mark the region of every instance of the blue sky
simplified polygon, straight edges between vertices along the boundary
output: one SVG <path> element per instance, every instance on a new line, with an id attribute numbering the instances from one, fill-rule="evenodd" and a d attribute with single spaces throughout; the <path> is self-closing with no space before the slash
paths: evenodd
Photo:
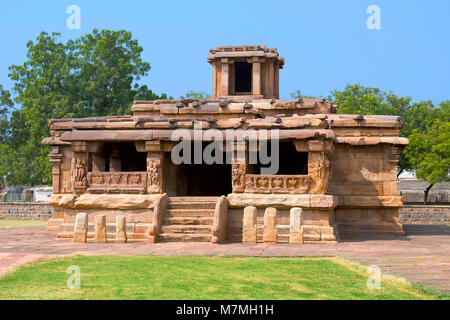
<path id="1" fill-rule="evenodd" d="M 190 90 L 211 93 L 211 66 L 205 61 L 210 48 L 226 45 L 265 44 L 269 47 L 275 47 L 286 60 L 285 68 L 280 72 L 280 98 L 289 98 L 291 92 L 300 89 L 304 94 L 326 97 L 333 88 L 343 89 L 347 83 L 360 83 L 367 86 L 376 86 L 403 96 L 409 95 L 416 101 L 431 99 L 435 103 L 450 99 L 450 0 L 421 1 L 391 0 L 353 0 L 275 1 L 256 0 L 152 1 L 53 0 L 28 1 L 22 0 L 0 0 L 0 33 L 2 48 L 0 52 L 0 84 L 11 89 L 12 83 L 8 78 L 8 66 L 12 64 L 22 64 L 26 57 L 26 41 L 36 38 L 41 30 L 62 32 L 62 40 L 79 37 L 95 28 L 128 29 L 144 48 L 143 58 L 151 64 L 149 75 L 141 81 L 158 93 L 165 92 L 177 98 Z M 66 26 L 67 15 L 66 8 L 73 3 L 81 8 L 81 30 L 69 30 Z M 378 5 L 381 11 L 381 30 L 369 30 L 366 26 L 367 15 L 366 10 L 369 5 Z"/>

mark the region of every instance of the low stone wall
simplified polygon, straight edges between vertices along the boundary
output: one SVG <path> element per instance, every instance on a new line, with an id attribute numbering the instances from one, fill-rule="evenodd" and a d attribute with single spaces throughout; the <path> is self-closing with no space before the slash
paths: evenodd
<path id="1" fill-rule="evenodd" d="M 450 224 L 450 206 L 405 206 L 399 209 L 399 219 L 401 223 L 406 224 Z"/>
<path id="2" fill-rule="evenodd" d="M 52 213 L 50 205 L 45 203 L 0 203 L 0 218 L 16 219 L 33 220 L 46 220 L 51 218 Z"/>
<path id="3" fill-rule="evenodd" d="M 450 206 L 410 206 L 406 205 L 399 209 L 399 218 L 401 223 L 408 224 L 450 224 Z M 43 203 L 0 203 L 0 218 L 39 220 L 46 220 L 51 218 L 52 214 L 50 205 Z"/>

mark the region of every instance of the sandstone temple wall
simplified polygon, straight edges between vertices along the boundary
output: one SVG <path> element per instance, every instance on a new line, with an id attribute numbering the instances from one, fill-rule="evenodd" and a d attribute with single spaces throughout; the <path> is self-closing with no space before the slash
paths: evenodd
<path id="1" fill-rule="evenodd" d="M 384 145 L 370 146 L 354 146 L 337 144 L 334 153 L 330 155 L 331 167 L 331 180 L 329 192 L 340 198 L 340 205 L 335 211 L 335 217 L 341 233 L 365 233 L 369 232 L 386 233 L 402 233 L 402 228 L 398 221 L 398 208 L 402 206 L 402 201 L 397 192 L 397 164 L 395 156 L 398 152 L 391 146 Z"/>

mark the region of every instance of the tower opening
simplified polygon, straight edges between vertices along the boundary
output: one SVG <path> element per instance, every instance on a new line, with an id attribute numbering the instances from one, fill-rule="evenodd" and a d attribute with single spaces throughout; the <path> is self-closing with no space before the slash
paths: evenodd
<path id="1" fill-rule="evenodd" d="M 235 78 L 234 76 L 235 82 L 235 93 L 244 93 L 251 94 L 252 88 L 252 64 L 251 64 L 247 62 L 235 62 Z"/>

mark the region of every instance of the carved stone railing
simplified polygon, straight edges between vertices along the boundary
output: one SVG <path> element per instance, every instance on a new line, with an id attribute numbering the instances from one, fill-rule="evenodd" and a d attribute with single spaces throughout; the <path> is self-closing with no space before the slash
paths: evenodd
<path id="1" fill-rule="evenodd" d="M 264 193 L 280 193 L 301 194 L 308 193 L 310 187 L 311 181 L 311 177 L 308 175 L 267 175 L 245 174 L 245 192 Z"/>
<path id="2" fill-rule="evenodd" d="M 89 193 L 146 193 L 147 179 L 147 172 L 90 172 L 87 174 L 88 190 Z"/>

